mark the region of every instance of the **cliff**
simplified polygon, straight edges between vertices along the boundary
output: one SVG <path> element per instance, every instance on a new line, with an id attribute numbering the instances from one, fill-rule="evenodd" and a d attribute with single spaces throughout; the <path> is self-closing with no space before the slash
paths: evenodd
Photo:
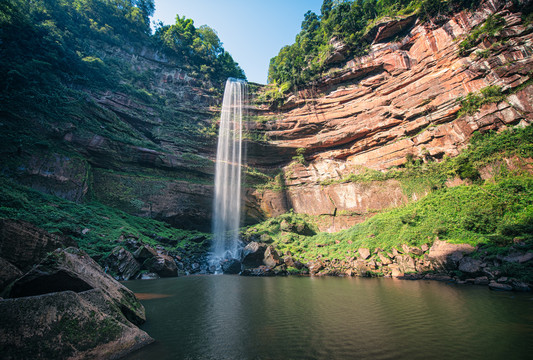
<path id="1" fill-rule="evenodd" d="M 486 1 L 474 11 L 465 10 L 444 19 L 425 21 L 412 16 L 404 19 L 384 19 L 366 33 L 372 42 L 368 55 L 343 61 L 308 87 L 289 95 L 279 109 L 261 108 L 264 121 L 256 122 L 254 130 L 265 135 L 277 150 L 276 162 L 284 158 L 282 190 L 273 191 L 268 189 L 252 193 L 265 213 L 274 216 L 292 209 L 298 213 L 317 215 L 350 213 L 349 217 L 337 220 L 334 227 L 329 220 L 320 230 L 337 231 L 362 221 L 377 211 L 401 205 L 427 194 L 427 190 L 406 194 L 397 180 L 365 183 L 344 181 L 347 177 L 365 173 L 368 169 L 381 171 L 405 167 L 409 161 L 440 162 L 443 158 L 456 156 L 467 146 L 474 132 L 498 131 L 517 125 L 526 126 L 533 121 L 531 74 L 533 63 L 531 55 L 532 25 L 510 2 Z M 339 58 L 343 57 L 343 46 L 335 46 Z M 297 149 L 303 157 L 291 163 Z M 491 32 L 489 26 L 495 22 L 501 25 Z"/>

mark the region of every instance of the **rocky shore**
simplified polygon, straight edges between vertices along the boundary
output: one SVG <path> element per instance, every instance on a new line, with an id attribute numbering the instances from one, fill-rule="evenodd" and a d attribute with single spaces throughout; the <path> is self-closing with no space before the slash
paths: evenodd
<path id="1" fill-rule="evenodd" d="M 360 248 L 342 259 L 331 260 L 319 258 L 304 264 L 288 253 L 281 257 L 272 246 L 264 243 L 250 242 L 243 250 L 242 270 L 239 275 L 248 276 L 281 276 L 293 274 L 307 274 L 313 276 L 350 276 L 373 277 L 390 277 L 409 280 L 432 280 L 464 284 L 487 285 L 491 290 L 518 291 L 531 291 L 533 285 L 512 277 L 506 276 L 505 269 L 509 266 L 518 266 L 523 267 L 524 272 L 530 272 L 533 265 L 533 251 L 521 249 L 524 244 L 518 243 L 505 254 L 492 255 L 481 246 L 476 247 L 466 244 L 453 244 L 437 240 L 430 246 L 426 245 L 419 247 L 404 244 L 400 249 L 393 248 L 389 251 L 378 249 Z"/>

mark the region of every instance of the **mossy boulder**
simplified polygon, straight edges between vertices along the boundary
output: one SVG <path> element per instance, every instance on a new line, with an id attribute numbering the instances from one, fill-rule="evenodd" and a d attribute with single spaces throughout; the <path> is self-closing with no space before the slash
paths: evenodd
<path id="1" fill-rule="evenodd" d="M 82 292 L 66 291 L 27 297 L 0 300 L 0 351 L 3 359 L 63 359 L 67 358 L 86 359 L 113 359 L 117 358 L 154 341 L 150 336 L 129 322 L 124 316 L 117 304 L 111 300 L 102 289 L 93 289 Z"/>
<path id="2" fill-rule="evenodd" d="M 59 249 L 51 253 L 48 257 L 13 284 L 9 297 L 19 297 L 32 296 L 55 292 L 67 291 L 82 292 L 93 289 L 100 289 L 105 296 L 119 309 L 128 320 L 137 325 L 142 324 L 146 320 L 144 307 L 140 303 L 132 292 L 109 275 L 104 273 L 102 268 L 82 250 L 73 247 L 65 249 Z"/>

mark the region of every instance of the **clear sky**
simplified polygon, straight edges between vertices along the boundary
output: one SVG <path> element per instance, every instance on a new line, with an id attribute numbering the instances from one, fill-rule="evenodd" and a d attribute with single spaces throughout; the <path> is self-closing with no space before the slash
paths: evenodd
<path id="1" fill-rule="evenodd" d="M 216 30 L 225 49 L 244 70 L 249 81 L 266 84 L 269 60 L 276 55 L 282 47 L 293 43 L 296 35 L 300 30 L 301 23 L 306 12 L 310 9 L 319 15 L 323 0 L 155 0 L 156 11 L 152 19 L 156 21 L 160 20 L 165 24 L 174 24 L 176 15 L 185 16 L 194 20 L 195 26 L 207 25 Z"/>

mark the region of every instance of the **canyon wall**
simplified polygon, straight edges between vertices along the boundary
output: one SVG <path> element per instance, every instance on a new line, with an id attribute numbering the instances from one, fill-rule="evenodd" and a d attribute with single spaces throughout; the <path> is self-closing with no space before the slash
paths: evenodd
<path id="1" fill-rule="evenodd" d="M 532 51 L 533 28 L 508 1 L 486 1 L 474 12 L 464 11 L 444 20 L 423 22 L 410 18 L 397 20 L 385 19 L 368 32 L 374 39 L 367 56 L 354 58 L 331 70 L 310 87 L 292 94 L 278 111 L 263 109 L 263 115 L 272 119 L 255 124 L 255 131 L 263 131 L 282 156 L 288 162 L 297 149 L 303 149 L 306 165 L 294 162 L 283 167 L 285 186 L 279 191 L 266 190 L 253 193 L 264 212 L 271 216 L 293 209 L 300 213 L 331 216 L 348 213 L 350 217 L 343 220 L 326 219 L 321 230 L 335 231 L 362 221 L 375 211 L 393 207 L 424 195 L 424 193 L 406 194 L 398 182 L 390 181 L 364 184 L 341 181 L 348 175 L 361 173 L 369 169 L 381 171 L 405 165 L 408 159 L 439 160 L 446 156 L 454 157 L 466 146 L 474 132 L 498 131 L 510 126 L 525 125 L 533 121 L 533 87 L 529 85 L 533 68 Z M 501 101 L 483 105 L 479 110 L 469 114 L 462 111 L 461 101 L 470 93 L 476 93 L 489 86 L 499 86 L 502 94 Z M 460 52 L 460 43 L 484 23 L 489 16 L 502 17 L 506 25 L 493 36 L 482 35 L 478 45 L 466 52 Z"/>

